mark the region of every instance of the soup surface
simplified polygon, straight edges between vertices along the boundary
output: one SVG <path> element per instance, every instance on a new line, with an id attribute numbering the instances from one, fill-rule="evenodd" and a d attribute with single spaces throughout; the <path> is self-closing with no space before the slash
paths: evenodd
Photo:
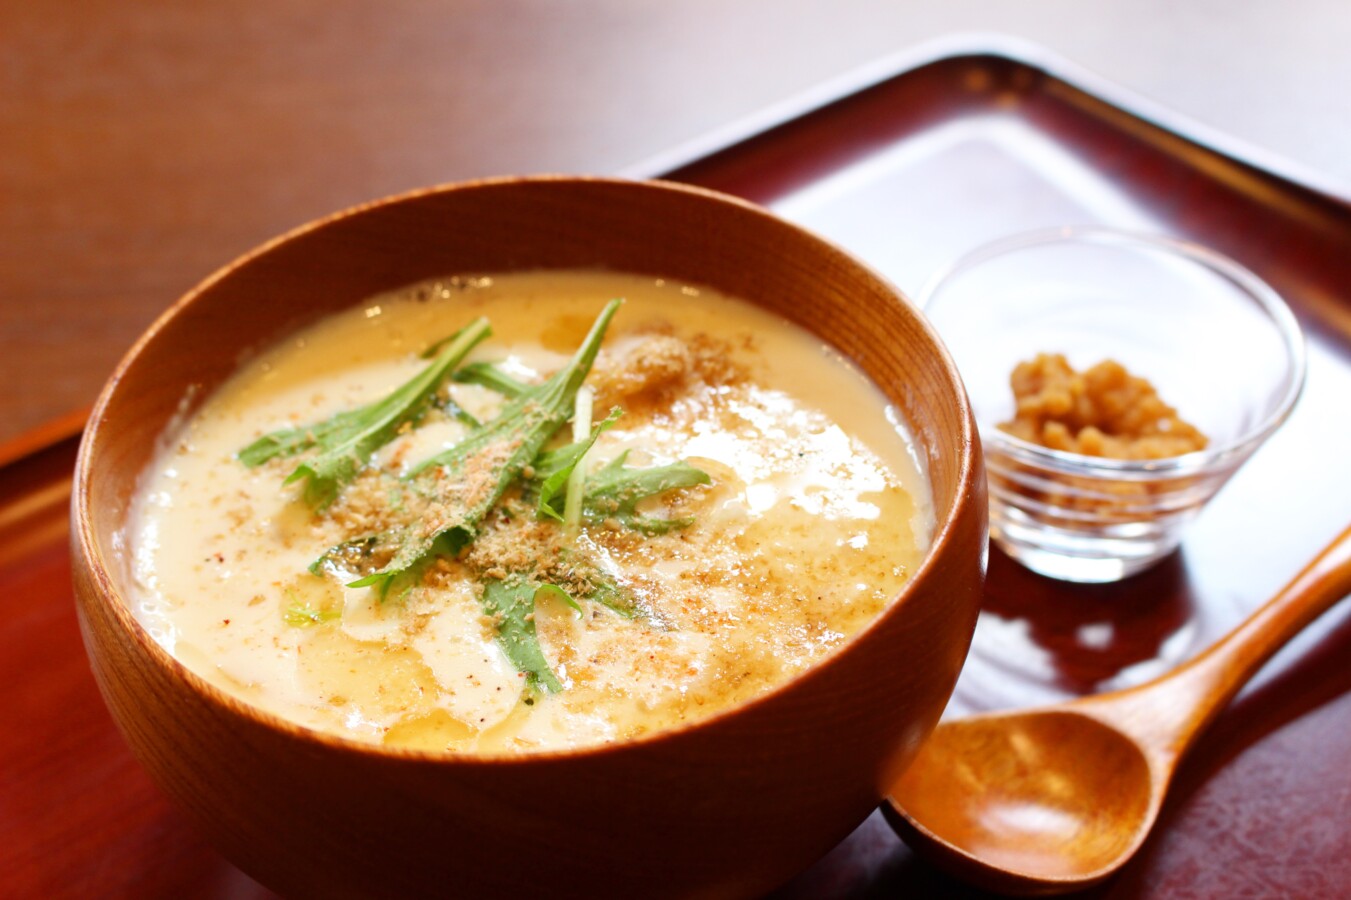
<path id="1" fill-rule="evenodd" d="M 377 298 L 295 335 L 251 360 L 170 437 L 143 479 L 128 525 L 139 617 L 156 639 L 194 672 L 244 700 L 309 727 L 396 746 L 483 753 L 521 753 L 622 740 L 701 719 L 780 684 L 830 653 L 889 604 L 924 556 L 933 530 L 928 489 L 900 418 L 866 377 L 807 332 L 751 305 L 702 288 L 604 272 L 542 272 L 445 279 Z M 388 412 L 381 401 L 408 388 L 456 348 L 440 340 L 478 318 L 488 318 L 493 333 L 423 387 L 427 402 L 403 420 L 386 416 L 380 439 L 331 449 L 337 432 Z M 623 298 L 576 401 L 562 388 L 563 413 L 556 426 L 540 418 L 589 331 L 611 298 Z"/>

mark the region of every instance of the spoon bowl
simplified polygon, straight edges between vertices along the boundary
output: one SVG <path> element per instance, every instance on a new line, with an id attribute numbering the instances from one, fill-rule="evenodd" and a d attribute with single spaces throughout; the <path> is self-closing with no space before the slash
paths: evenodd
<path id="1" fill-rule="evenodd" d="M 1170 673 L 1138 687 L 1032 710 L 985 714 L 941 724 L 889 792 L 882 810 L 908 844 L 951 873 L 988 889 L 1017 894 L 1050 894 L 1082 889 L 1108 878 L 1135 854 L 1153 827 L 1177 764 L 1188 747 L 1233 695 L 1281 646 L 1351 590 L 1351 530 L 1346 529 L 1266 605 L 1204 653 Z"/>
<path id="2" fill-rule="evenodd" d="M 905 798 L 904 814 L 889 803 L 883 807 L 891 822 L 912 846 L 923 844 L 948 850 L 949 864 L 979 862 L 1010 873 L 1034 873 L 1052 883 L 1066 881 L 1079 888 L 1106 878 L 1123 858 L 1132 854 L 1156 813 L 1152 773 L 1146 756 L 1132 739 L 1092 716 L 1068 710 L 1053 710 L 1020 715 L 989 715 L 939 726 L 903 778 L 894 785 L 891 796 Z M 974 879 L 993 889 L 1014 890 L 1017 877 Z"/>

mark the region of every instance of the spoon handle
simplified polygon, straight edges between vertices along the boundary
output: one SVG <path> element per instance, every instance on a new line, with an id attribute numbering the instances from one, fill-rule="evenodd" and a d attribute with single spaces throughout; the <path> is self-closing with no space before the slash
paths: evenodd
<path id="1" fill-rule="evenodd" d="M 1169 763 L 1184 752 L 1196 736 L 1255 673 L 1294 636 L 1351 591 L 1351 527 L 1346 529 L 1269 601 L 1205 652 L 1160 678 L 1128 690 L 1086 698 L 1074 704 L 1134 736 L 1156 756 L 1156 762 Z"/>

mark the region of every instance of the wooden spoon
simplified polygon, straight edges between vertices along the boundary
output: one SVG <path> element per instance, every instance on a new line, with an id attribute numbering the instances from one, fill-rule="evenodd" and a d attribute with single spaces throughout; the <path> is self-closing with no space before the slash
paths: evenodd
<path id="1" fill-rule="evenodd" d="M 1085 888 L 1108 877 L 1133 856 L 1151 830 L 1180 757 L 1234 694 L 1280 647 L 1351 590 L 1351 530 L 1345 530 L 1267 604 L 1204 653 L 1166 675 L 1137 687 L 1032 710 L 987 714 L 940 724 L 905 774 L 892 786 L 882 810 L 908 844 L 954 875 L 989 889 L 1015 894 L 1052 894 Z"/>

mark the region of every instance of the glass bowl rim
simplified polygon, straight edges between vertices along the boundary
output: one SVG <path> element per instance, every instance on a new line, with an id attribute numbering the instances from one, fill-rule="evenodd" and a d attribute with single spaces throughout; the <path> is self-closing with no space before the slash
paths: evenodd
<path id="1" fill-rule="evenodd" d="M 928 316 L 930 303 L 948 281 L 982 264 L 1019 251 L 1049 246 L 1082 244 L 1129 251 L 1150 251 L 1188 261 L 1228 280 L 1257 302 L 1276 328 L 1286 353 L 1288 386 L 1269 414 L 1227 442 L 1177 456 L 1157 459 L 1119 459 L 1091 456 L 1048 448 L 1021 439 L 992 427 L 979 429 L 984 443 L 1022 464 L 1067 475 L 1137 481 L 1147 481 L 1220 471 L 1237 465 L 1260 444 L 1287 418 L 1301 394 L 1306 376 L 1305 338 L 1291 309 L 1271 286 L 1239 262 L 1198 243 L 1175 237 L 1094 225 L 1045 228 L 1013 234 L 987 242 L 948 262 L 932 273 L 914 297 L 917 306 Z"/>

